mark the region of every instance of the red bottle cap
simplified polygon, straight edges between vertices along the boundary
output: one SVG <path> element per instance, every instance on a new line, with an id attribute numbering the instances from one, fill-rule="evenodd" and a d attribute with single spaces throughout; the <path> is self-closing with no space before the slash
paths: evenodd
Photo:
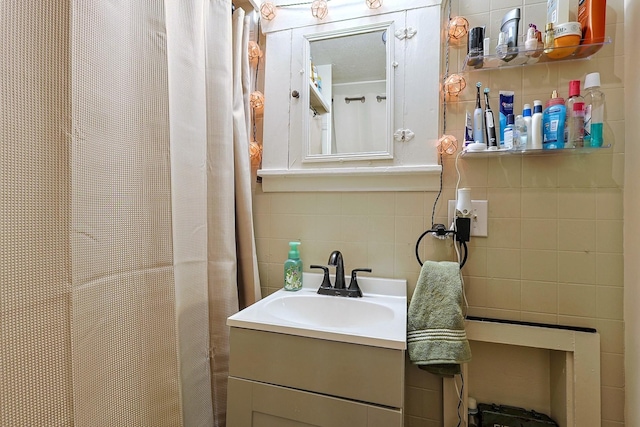
<path id="1" fill-rule="evenodd" d="M 569 97 L 575 96 L 579 96 L 580 94 L 580 80 L 571 80 L 569 84 Z"/>

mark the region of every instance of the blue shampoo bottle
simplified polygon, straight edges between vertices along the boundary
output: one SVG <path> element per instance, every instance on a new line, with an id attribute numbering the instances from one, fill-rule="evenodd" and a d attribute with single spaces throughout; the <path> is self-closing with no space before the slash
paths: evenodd
<path id="1" fill-rule="evenodd" d="M 565 137 L 564 133 L 566 117 L 566 109 L 564 99 L 557 96 L 557 92 L 554 91 L 551 98 L 548 102 L 543 114 L 542 120 L 543 124 L 543 149 L 563 149 L 565 144 Z"/>

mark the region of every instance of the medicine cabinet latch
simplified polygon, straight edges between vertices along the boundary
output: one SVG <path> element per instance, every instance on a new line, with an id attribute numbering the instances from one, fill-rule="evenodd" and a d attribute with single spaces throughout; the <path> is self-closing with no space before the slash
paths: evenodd
<path id="1" fill-rule="evenodd" d="M 398 129 L 394 134 L 394 138 L 396 141 L 403 142 L 409 141 L 414 138 L 415 134 L 409 129 Z"/>
<path id="2" fill-rule="evenodd" d="M 416 29 L 412 27 L 408 27 L 406 28 L 401 28 L 395 31 L 395 37 L 399 39 L 400 40 L 406 39 L 410 39 L 411 38 L 417 34 L 417 29 Z"/>

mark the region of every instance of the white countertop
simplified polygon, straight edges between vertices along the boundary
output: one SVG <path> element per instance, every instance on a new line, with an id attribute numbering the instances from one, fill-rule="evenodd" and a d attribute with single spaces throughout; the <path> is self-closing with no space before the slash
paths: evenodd
<path id="1" fill-rule="evenodd" d="M 358 277 L 358 282 L 363 294 L 363 298 L 353 298 L 337 296 L 318 295 L 317 291 L 322 281 L 322 274 L 312 273 L 303 273 L 303 289 L 296 292 L 280 290 L 272 294 L 228 318 L 227 322 L 228 326 L 322 339 L 395 349 L 406 350 L 406 337 L 407 291 L 406 280 L 365 277 Z M 304 312 L 298 316 L 294 315 L 296 306 L 298 302 L 304 303 Z M 317 310 L 323 310 L 327 312 L 325 317 L 323 312 Z M 350 279 L 346 278 L 346 287 Z"/>

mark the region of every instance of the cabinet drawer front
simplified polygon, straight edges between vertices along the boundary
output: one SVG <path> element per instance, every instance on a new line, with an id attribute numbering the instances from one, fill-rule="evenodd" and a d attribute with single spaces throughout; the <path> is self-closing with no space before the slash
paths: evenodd
<path id="1" fill-rule="evenodd" d="M 403 404 L 404 372 L 404 351 L 295 336 L 232 327 L 230 339 L 230 376 L 248 379 L 305 390 L 397 408 L 401 408 Z"/>
<path id="2" fill-rule="evenodd" d="M 228 408 L 227 421 L 229 426 L 240 427 L 402 427 L 402 411 L 394 410 L 312 393 L 246 380 L 238 379 L 233 377 L 229 379 Z"/>

